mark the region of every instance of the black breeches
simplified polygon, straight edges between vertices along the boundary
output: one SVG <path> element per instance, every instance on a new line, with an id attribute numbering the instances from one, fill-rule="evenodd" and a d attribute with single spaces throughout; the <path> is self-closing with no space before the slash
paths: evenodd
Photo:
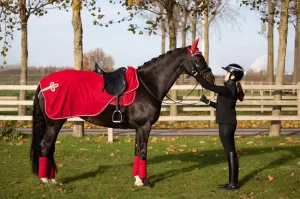
<path id="1" fill-rule="evenodd" d="M 236 124 L 219 124 L 219 135 L 221 140 L 222 146 L 223 144 L 224 151 L 227 157 L 232 151 L 232 154 L 236 155 L 235 144 L 234 137 L 236 128 Z"/>

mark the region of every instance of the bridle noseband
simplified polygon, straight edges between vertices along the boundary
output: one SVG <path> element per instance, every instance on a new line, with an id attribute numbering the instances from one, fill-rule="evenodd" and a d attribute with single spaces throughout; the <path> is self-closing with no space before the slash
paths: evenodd
<path id="1" fill-rule="evenodd" d="M 194 64 L 196 68 L 196 71 L 192 71 L 192 75 L 195 76 L 198 74 L 205 79 L 207 78 L 206 73 L 207 75 L 210 71 L 211 73 L 211 68 L 209 67 L 205 68 L 207 69 L 201 70 L 200 71 L 200 66 L 196 63 L 194 59 L 195 59 L 194 57 L 198 55 L 199 55 L 203 56 L 201 52 L 200 52 L 197 47 L 194 51 L 191 48 L 192 47 L 187 48 L 188 52 L 190 58 Z"/>

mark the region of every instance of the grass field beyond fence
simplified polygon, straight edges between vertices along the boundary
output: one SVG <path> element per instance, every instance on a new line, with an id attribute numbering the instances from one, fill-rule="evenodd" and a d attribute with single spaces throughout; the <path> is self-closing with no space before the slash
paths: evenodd
<path id="1" fill-rule="evenodd" d="M 148 178 L 156 186 L 152 189 L 137 188 L 133 185 L 134 179 L 131 174 L 133 157 L 134 137 L 115 137 L 114 144 L 107 144 L 105 136 L 85 136 L 81 138 L 77 138 L 70 135 L 59 135 L 56 145 L 56 152 L 55 156 L 59 171 L 57 175 L 57 180 L 64 185 L 50 185 L 41 184 L 38 178 L 31 173 L 29 158 L 29 151 L 31 138 L 20 134 L 8 135 L 0 139 L 0 198 L 68 198 L 72 199 L 79 198 L 121 199 L 128 198 L 136 199 L 141 198 L 145 199 L 168 198 L 172 199 L 191 198 L 214 198 L 218 199 L 227 198 L 248 199 L 252 198 L 275 199 L 299 198 L 300 192 L 300 137 L 296 136 L 272 138 L 268 137 L 236 137 L 237 150 L 240 162 L 240 181 L 242 185 L 241 189 L 237 191 L 221 191 L 216 189 L 217 184 L 227 182 L 228 170 L 223 150 L 218 137 L 211 136 L 207 137 L 177 137 L 164 138 L 150 137 L 148 148 Z"/>

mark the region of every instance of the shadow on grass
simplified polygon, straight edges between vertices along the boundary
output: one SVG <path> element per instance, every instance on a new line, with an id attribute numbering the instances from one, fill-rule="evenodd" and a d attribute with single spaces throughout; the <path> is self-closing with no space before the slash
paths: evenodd
<path id="1" fill-rule="evenodd" d="M 180 173 L 193 171 L 197 168 L 205 168 L 206 166 L 210 166 L 217 165 L 222 163 L 226 163 L 224 151 L 219 149 L 219 150 L 202 150 L 199 157 L 191 152 L 174 154 L 167 154 L 165 155 L 152 157 L 147 159 L 147 164 L 154 164 L 171 161 L 192 162 L 196 162 L 196 164 L 188 167 L 173 170 L 156 174 L 148 177 L 152 184 L 162 181 L 168 178 L 176 176 Z M 242 157 L 248 157 L 253 156 L 253 157 L 267 153 L 275 153 L 281 151 L 285 151 L 290 153 L 290 155 L 279 155 L 278 158 L 272 161 L 268 164 L 255 169 L 251 172 L 239 178 L 241 187 L 242 186 L 252 179 L 257 178 L 254 180 L 261 180 L 257 174 L 262 171 L 269 168 L 275 168 L 286 163 L 287 161 L 291 161 L 295 159 L 300 157 L 300 151 L 298 146 L 287 146 L 285 147 L 276 147 L 276 150 L 274 152 L 270 147 L 248 148 L 241 148 L 242 152 L 238 152 L 239 161 L 242 166 L 246 164 L 247 162 L 240 161 Z M 89 178 L 94 177 L 106 170 L 113 167 L 124 166 L 132 167 L 132 163 L 127 164 L 111 165 L 99 166 L 96 170 L 83 173 L 70 177 L 61 180 L 66 184 L 73 181 L 85 179 Z M 228 171 L 225 171 L 223 175 L 228 176 Z M 261 161 L 260 160 L 259 156 L 257 161 Z M 215 154 L 222 154 L 218 156 Z"/>
<path id="2" fill-rule="evenodd" d="M 222 163 L 226 163 L 225 155 L 223 150 L 205 150 L 200 153 L 205 155 L 197 158 L 197 156 L 190 152 L 190 153 L 169 154 L 161 156 L 157 156 L 149 159 L 146 161 L 150 164 L 154 164 L 169 161 L 174 161 L 179 160 L 182 162 L 196 162 L 197 164 L 187 167 L 179 169 L 175 169 L 171 171 L 160 173 L 150 176 L 149 177 L 150 180 L 153 179 L 152 183 L 154 184 L 156 183 L 177 175 L 183 172 L 189 172 L 193 171 L 198 168 L 204 168 L 207 166 L 217 165 Z M 295 146 L 288 146 L 286 147 L 276 147 L 276 151 L 272 151 L 271 147 L 247 148 L 241 148 L 243 153 L 238 153 L 239 160 L 240 166 L 246 164 L 246 162 L 241 161 L 241 157 L 256 156 L 261 155 L 267 153 L 273 153 L 281 151 L 285 151 L 290 153 L 290 155 L 279 155 L 277 159 L 264 166 L 257 168 L 250 173 L 247 174 L 239 179 L 241 186 L 245 184 L 250 180 L 256 177 L 258 173 L 266 169 L 271 168 L 275 168 L 286 163 L 287 161 L 291 161 L 300 157 L 300 152 L 299 147 Z M 225 171 L 223 175 L 228 177 L 228 171 Z M 216 154 L 221 154 L 223 155 L 216 156 Z M 258 177 L 256 180 L 260 180 Z"/>
<path id="3" fill-rule="evenodd" d="M 97 176 L 98 174 L 102 173 L 106 170 L 112 167 L 107 165 L 106 165 L 104 166 L 99 166 L 98 169 L 93 170 L 95 171 L 91 171 L 79 174 L 80 175 L 75 175 L 71 177 L 69 177 L 62 179 L 62 183 L 65 184 L 69 184 L 67 183 L 73 182 L 77 180 L 81 180 L 86 179 Z"/>

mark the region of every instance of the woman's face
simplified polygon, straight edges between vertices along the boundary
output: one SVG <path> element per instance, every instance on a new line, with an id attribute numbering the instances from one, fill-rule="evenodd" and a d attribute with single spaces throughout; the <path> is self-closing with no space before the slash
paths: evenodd
<path id="1" fill-rule="evenodd" d="M 227 70 L 225 74 L 224 80 L 227 81 L 229 80 L 230 74 Z M 231 79 L 235 78 L 234 77 L 234 75 L 231 75 Z"/>

